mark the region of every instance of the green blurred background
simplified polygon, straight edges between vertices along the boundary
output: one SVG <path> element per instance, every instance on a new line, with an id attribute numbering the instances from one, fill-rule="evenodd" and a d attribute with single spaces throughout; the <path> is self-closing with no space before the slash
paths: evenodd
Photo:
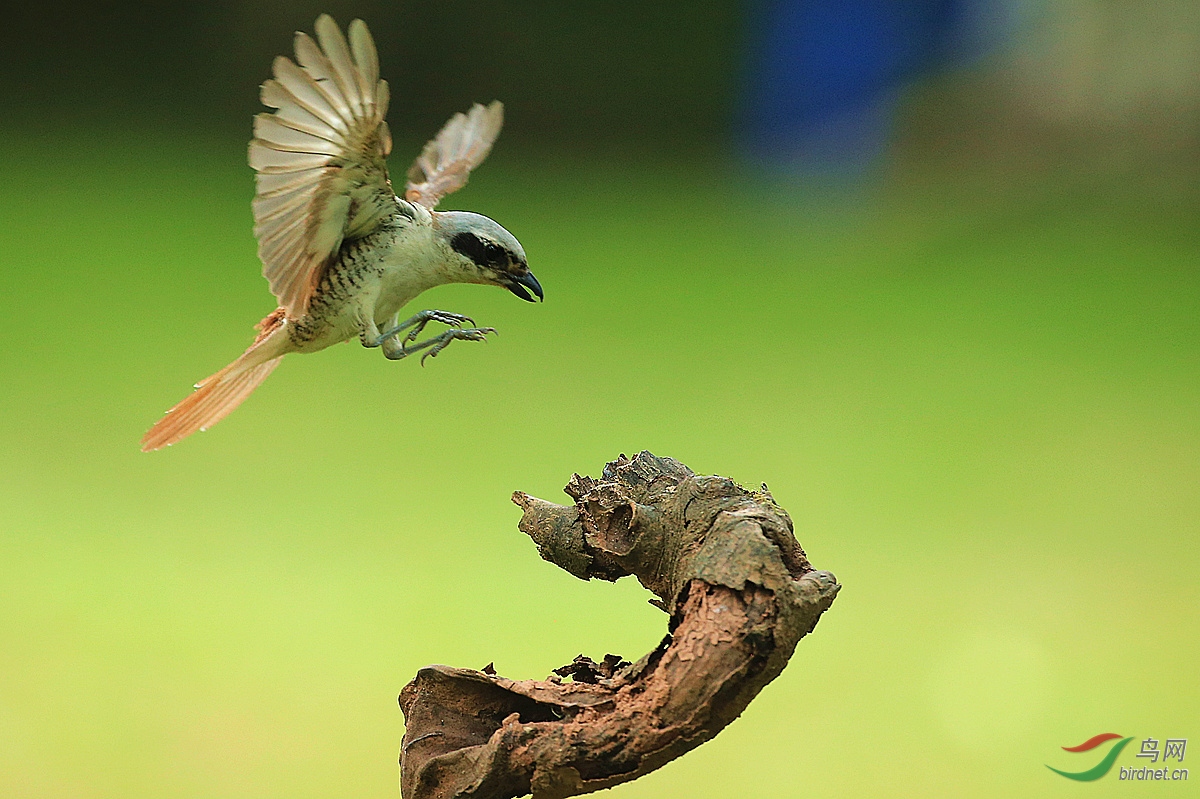
<path id="1" fill-rule="evenodd" d="M 1065 781 L 1043 765 L 1081 771 L 1095 760 L 1060 750 L 1101 732 L 1157 738 L 1200 736 L 1200 312 L 1197 71 L 1200 25 L 1191 4 L 1043 3 L 986 54 L 896 81 L 886 145 L 850 176 L 813 175 L 820 163 L 772 170 L 748 155 L 738 106 L 752 75 L 756 5 L 719 4 L 702 13 L 682 4 L 269 3 L 22 8 L 6 30 L 0 233 L 5 291 L 0 451 L 0 797 L 394 797 L 402 720 L 394 696 L 423 664 L 495 665 L 511 678 L 540 678 L 578 654 L 640 656 L 662 637 L 666 621 L 637 584 L 584 584 L 539 560 L 507 498 L 515 488 L 556 501 L 572 471 L 597 474 L 606 460 L 645 448 L 771 491 L 792 516 L 811 560 L 843 581 L 843 593 L 781 677 L 721 736 L 652 775 L 612 791 L 614 797 L 1127 795 L 1115 772 L 1091 785 Z M 423 368 L 350 345 L 291 359 L 227 422 L 166 452 L 140 454 L 136 440 L 193 382 L 234 358 L 272 304 L 254 254 L 244 142 L 269 60 L 324 9 L 372 25 L 393 90 L 394 175 L 448 114 L 476 100 L 505 99 L 510 123 L 492 159 L 447 206 L 486 212 L 520 236 L 548 299 L 535 307 L 472 285 L 434 289 L 419 304 L 467 313 L 502 332 L 486 345 L 457 345 Z M 1134 742 L 1117 763 L 1138 766 Z M 1154 789 L 1184 796 L 1188 782 Z"/>

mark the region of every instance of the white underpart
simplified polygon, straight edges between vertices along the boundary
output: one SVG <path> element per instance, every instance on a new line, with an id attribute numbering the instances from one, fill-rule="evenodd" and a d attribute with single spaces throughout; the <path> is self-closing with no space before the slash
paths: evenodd
<path id="1" fill-rule="evenodd" d="M 401 230 L 383 256 L 384 266 L 371 315 L 377 325 L 386 325 L 406 305 L 414 300 L 423 292 L 435 286 L 456 281 L 456 276 L 445 258 L 445 248 L 438 246 L 432 226 L 432 216 L 421 206 L 412 206 L 418 216 L 415 221 Z"/>

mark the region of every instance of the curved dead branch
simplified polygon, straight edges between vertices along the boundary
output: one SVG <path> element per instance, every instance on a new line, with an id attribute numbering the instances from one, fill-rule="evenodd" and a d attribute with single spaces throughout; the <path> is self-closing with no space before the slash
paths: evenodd
<path id="1" fill-rule="evenodd" d="M 600 479 L 575 475 L 565 489 L 575 505 L 561 506 L 517 492 L 512 498 L 525 512 L 519 528 L 534 540 L 542 557 L 582 579 L 614 580 L 632 574 L 657 597 L 653 604 L 670 613 L 669 632 L 658 647 L 633 664 L 611 655 L 597 663 L 581 656 L 546 680 L 513 681 L 491 672 L 439 666 L 424 667 L 399 695 L 407 726 L 401 756 L 401 786 L 404 799 L 504 799 L 532 794 L 537 799 L 574 796 L 638 778 L 710 739 L 738 716 L 761 689 L 782 671 L 797 644 L 832 603 L 840 587 L 831 573 L 813 569 L 793 534 L 791 520 L 766 491 L 748 491 L 727 478 L 696 476 L 680 462 L 643 453 L 607 464 Z"/>

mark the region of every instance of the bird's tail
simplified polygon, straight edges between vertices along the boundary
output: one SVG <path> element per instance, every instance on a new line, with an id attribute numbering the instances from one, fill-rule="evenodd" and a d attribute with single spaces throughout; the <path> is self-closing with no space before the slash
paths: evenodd
<path id="1" fill-rule="evenodd" d="M 259 333 L 254 342 L 239 358 L 221 370 L 196 384 L 196 390 L 169 410 L 141 439 L 142 452 L 155 450 L 174 444 L 199 430 L 205 430 L 218 422 L 231 412 L 257 388 L 277 366 L 286 352 L 287 335 L 285 331 L 286 319 L 282 309 L 278 309 L 258 324 Z"/>

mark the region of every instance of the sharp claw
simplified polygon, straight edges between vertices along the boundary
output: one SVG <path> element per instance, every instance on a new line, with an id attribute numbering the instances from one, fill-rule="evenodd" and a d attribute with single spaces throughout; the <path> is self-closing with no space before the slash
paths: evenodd
<path id="1" fill-rule="evenodd" d="M 430 347 L 419 360 L 423 367 L 426 359 L 432 357 L 437 357 L 452 341 L 457 340 L 486 341 L 487 334 L 497 332 L 495 328 L 465 328 L 455 327 L 419 344 L 417 348 Z M 407 348 L 402 346 L 406 355 L 410 353 Z M 412 337 L 411 334 L 405 338 L 406 342 Z"/>

